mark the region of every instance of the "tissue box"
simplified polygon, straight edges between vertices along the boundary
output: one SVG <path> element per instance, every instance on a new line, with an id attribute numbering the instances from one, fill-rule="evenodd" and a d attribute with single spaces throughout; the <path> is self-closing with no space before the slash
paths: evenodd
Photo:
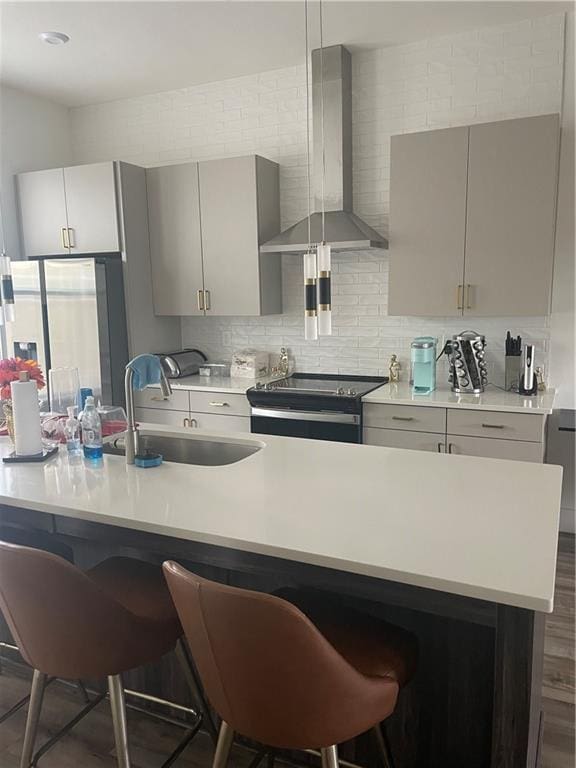
<path id="1" fill-rule="evenodd" d="M 267 375 L 269 371 L 269 353 L 248 349 L 239 351 L 233 354 L 230 373 L 231 377 L 256 379 Z"/>

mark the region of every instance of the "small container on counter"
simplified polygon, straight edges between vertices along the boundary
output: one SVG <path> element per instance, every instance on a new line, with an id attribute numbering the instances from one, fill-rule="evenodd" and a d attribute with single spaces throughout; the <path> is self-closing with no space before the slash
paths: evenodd
<path id="1" fill-rule="evenodd" d="M 232 358 L 231 371 L 230 375 L 234 378 L 245 378 L 256 379 L 268 375 L 269 371 L 269 353 L 250 349 L 246 349 L 234 353 Z"/>
<path id="2" fill-rule="evenodd" d="M 227 363 L 205 363 L 199 367 L 199 375 L 205 377 L 230 377 L 231 366 Z"/>

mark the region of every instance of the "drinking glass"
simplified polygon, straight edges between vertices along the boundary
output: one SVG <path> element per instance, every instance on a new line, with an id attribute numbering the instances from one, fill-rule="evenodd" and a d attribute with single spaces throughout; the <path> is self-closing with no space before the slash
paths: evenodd
<path id="1" fill-rule="evenodd" d="M 79 373 L 77 368 L 73 367 L 60 367 L 49 370 L 49 382 L 50 408 L 51 412 L 66 415 L 68 406 L 77 406 L 80 386 Z"/>

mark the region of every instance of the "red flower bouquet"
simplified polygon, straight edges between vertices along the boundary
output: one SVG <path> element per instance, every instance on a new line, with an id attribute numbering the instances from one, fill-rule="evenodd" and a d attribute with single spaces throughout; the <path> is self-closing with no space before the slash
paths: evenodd
<path id="1" fill-rule="evenodd" d="M 18 357 L 14 358 L 8 358 L 0 360 L 0 399 L 11 399 L 11 393 L 10 383 L 13 381 L 18 381 L 20 372 L 25 371 L 29 373 L 30 380 L 36 381 L 37 388 L 41 389 L 45 386 L 45 382 L 42 371 L 38 364 L 35 360 L 25 360 Z"/>

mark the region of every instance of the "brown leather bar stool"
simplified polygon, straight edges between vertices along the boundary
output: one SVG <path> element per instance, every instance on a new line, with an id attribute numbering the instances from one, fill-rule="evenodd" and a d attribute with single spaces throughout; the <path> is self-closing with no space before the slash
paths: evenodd
<path id="1" fill-rule="evenodd" d="M 400 686 L 406 683 L 415 670 L 418 645 L 414 636 L 396 626 L 354 613 L 353 620 L 341 622 L 323 609 L 318 612 L 326 635 L 295 605 L 280 597 L 226 586 L 202 579 L 173 562 L 166 562 L 163 570 L 208 698 L 223 720 L 219 736 L 213 768 L 225 767 L 235 732 L 271 747 L 281 749 L 321 749 L 323 768 L 338 768 L 337 745 L 377 727 L 381 737 L 380 725 L 394 710 Z M 389 758 L 380 737 L 381 757 L 385 765 Z M 311 613 L 316 598 L 302 597 Z"/>
<path id="2" fill-rule="evenodd" d="M 141 561 L 124 558 L 111 558 L 85 573 L 57 555 L 0 541 L 0 606 L 23 657 L 34 669 L 30 703 L 20 767 L 29 768 L 34 758 L 34 747 L 45 685 L 48 678 L 81 679 L 107 678 L 111 706 L 118 765 L 122 768 L 130 767 L 124 690 L 120 676 L 123 672 L 156 661 L 177 646 L 186 679 L 194 687 L 193 674 L 181 642 L 182 629 L 160 568 Z M 85 708 L 90 709 L 103 698 L 103 694 Z M 68 725 L 77 723 L 84 711 Z"/>

